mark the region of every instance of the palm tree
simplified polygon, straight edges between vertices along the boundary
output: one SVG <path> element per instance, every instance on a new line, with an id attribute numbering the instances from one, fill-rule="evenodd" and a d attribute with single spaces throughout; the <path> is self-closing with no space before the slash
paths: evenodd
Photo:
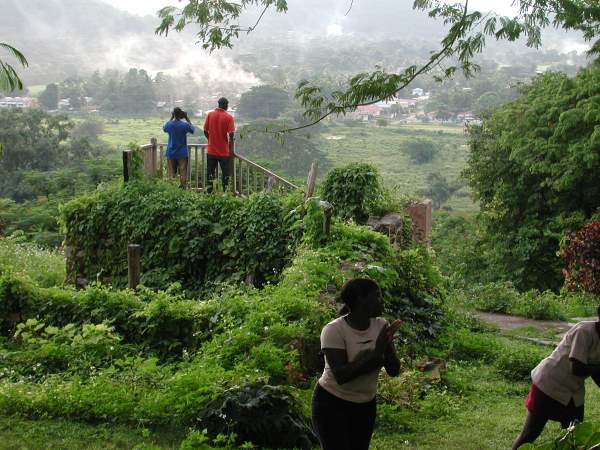
<path id="1" fill-rule="evenodd" d="M 0 91 L 5 91 L 10 92 L 14 90 L 23 88 L 23 84 L 16 71 L 10 64 L 0 59 Z M 28 67 L 28 62 L 24 55 L 18 50 L 12 46 L 6 43 L 0 42 L 0 49 L 6 50 L 24 67 Z"/>

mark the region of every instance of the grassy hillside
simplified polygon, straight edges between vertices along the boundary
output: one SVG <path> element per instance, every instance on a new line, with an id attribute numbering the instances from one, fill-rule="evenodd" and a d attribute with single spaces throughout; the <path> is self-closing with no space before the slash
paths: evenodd
<path id="1" fill-rule="evenodd" d="M 324 143 L 326 151 L 335 166 L 343 165 L 355 161 L 368 162 L 375 165 L 381 172 L 388 187 L 397 187 L 400 193 L 417 194 L 427 187 L 426 178 L 429 173 L 439 172 L 450 181 L 458 179 L 467 159 L 466 137 L 462 126 L 433 124 L 394 124 L 384 127 L 379 127 L 372 123 L 358 126 L 350 126 L 339 124 L 329 126 L 324 136 Z M 434 141 L 439 149 L 439 154 L 430 162 L 420 165 L 413 163 L 403 151 L 409 141 L 419 138 L 426 138 Z M 454 209 L 462 211 L 471 211 L 476 208 L 469 197 L 456 195 L 447 204 Z M 468 193 L 464 187 L 459 193 Z"/>

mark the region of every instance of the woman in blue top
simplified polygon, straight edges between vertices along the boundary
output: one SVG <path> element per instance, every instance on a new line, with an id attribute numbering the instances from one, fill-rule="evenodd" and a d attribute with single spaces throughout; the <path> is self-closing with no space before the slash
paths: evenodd
<path id="1" fill-rule="evenodd" d="M 181 186 L 185 188 L 187 181 L 188 160 L 187 133 L 194 133 L 195 130 L 190 121 L 186 112 L 177 106 L 172 113 L 171 120 L 165 123 L 162 130 L 169 135 L 166 157 L 168 162 L 169 176 L 176 176 L 179 172 Z"/>

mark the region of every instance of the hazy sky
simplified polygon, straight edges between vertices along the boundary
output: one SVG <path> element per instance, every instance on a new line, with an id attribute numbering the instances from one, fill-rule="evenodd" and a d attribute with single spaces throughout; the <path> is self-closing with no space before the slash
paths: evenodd
<path id="1" fill-rule="evenodd" d="M 177 0 L 129 0 L 125 1 L 121 0 L 102 0 L 118 8 L 134 14 L 143 15 L 149 14 L 153 15 L 162 7 L 168 5 L 179 5 L 183 4 Z M 511 7 L 512 0 L 471 0 L 472 8 L 476 8 L 484 10 L 491 8 L 497 12 L 503 14 L 510 14 L 512 10 Z M 302 0 L 289 0 L 289 6 L 293 7 L 293 2 Z M 355 4 L 360 1 L 366 2 L 375 0 L 355 0 Z M 413 0 L 403 0 L 411 3 Z M 349 5 L 351 0 L 348 0 Z M 326 7 L 326 0 L 324 6 Z"/>

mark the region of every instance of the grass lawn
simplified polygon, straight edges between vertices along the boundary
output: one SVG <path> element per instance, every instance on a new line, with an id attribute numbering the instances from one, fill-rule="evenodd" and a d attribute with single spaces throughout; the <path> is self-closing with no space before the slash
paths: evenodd
<path id="1" fill-rule="evenodd" d="M 157 447 L 163 449 L 177 449 L 184 436 L 164 430 L 160 432 L 154 432 L 144 429 L 135 429 L 111 425 L 89 425 L 70 421 L 45 419 L 36 421 L 16 418 L 1 418 L 0 423 L 0 450 L 45 449 L 71 449 L 75 450 L 94 449 L 148 449 Z"/>
<path id="2" fill-rule="evenodd" d="M 369 162 L 379 169 L 387 185 L 396 188 L 402 193 L 417 194 L 427 187 L 426 178 L 430 173 L 439 172 L 450 182 L 458 180 L 467 160 L 466 136 L 463 127 L 453 125 L 401 124 L 391 124 L 385 127 L 379 127 L 374 124 L 360 124 L 353 126 L 341 124 L 328 125 L 324 137 L 324 146 L 329 157 L 335 166 L 343 165 L 352 162 Z M 407 142 L 417 138 L 428 138 L 438 145 L 439 153 L 431 162 L 419 165 L 413 163 L 403 150 Z M 475 211 L 476 207 L 471 200 L 465 187 L 447 203 L 452 209 L 460 211 Z"/>
<path id="3" fill-rule="evenodd" d="M 32 97 L 39 97 L 40 94 L 46 89 L 46 85 L 33 85 L 31 86 L 27 86 L 28 91 L 28 95 Z"/>
<path id="4" fill-rule="evenodd" d="M 378 423 L 371 446 L 371 450 L 416 449 L 454 449 L 461 450 L 484 449 L 507 449 L 521 428 L 525 416 L 524 399 L 529 387 L 529 383 L 508 381 L 492 368 L 471 363 L 453 363 L 442 376 L 447 389 L 441 394 L 418 403 L 416 409 L 401 408 L 397 410 L 385 405 L 378 405 Z M 0 418 L 0 449 L 41 449 L 50 448 L 73 449 L 110 449 L 153 448 L 170 449 L 177 448 L 186 431 L 164 430 L 151 430 L 111 425 L 90 425 L 70 421 L 45 419 L 36 421 L 14 418 Z M 586 398 L 586 420 L 600 421 L 600 391 L 590 380 Z M 538 440 L 539 443 L 551 441 L 560 431 L 559 424 L 551 422 Z M 308 401 L 310 394 L 304 396 Z"/>
<path id="5" fill-rule="evenodd" d="M 162 127 L 169 117 L 164 117 L 153 116 L 144 118 L 100 118 L 104 125 L 104 131 L 99 137 L 100 139 L 114 147 L 125 147 L 129 142 L 134 142 L 141 145 L 149 143 L 152 137 L 156 137 L 159 143 L 165 143 L 167 140 L 167 134 L 163 132 Z M 188 138 L 189 143 L 205 142 L 203 134 L 197 131 L 195 135 Z M 202 127 L 203 119 L 192 119 L 192 123 L 196 126 Z"/>

